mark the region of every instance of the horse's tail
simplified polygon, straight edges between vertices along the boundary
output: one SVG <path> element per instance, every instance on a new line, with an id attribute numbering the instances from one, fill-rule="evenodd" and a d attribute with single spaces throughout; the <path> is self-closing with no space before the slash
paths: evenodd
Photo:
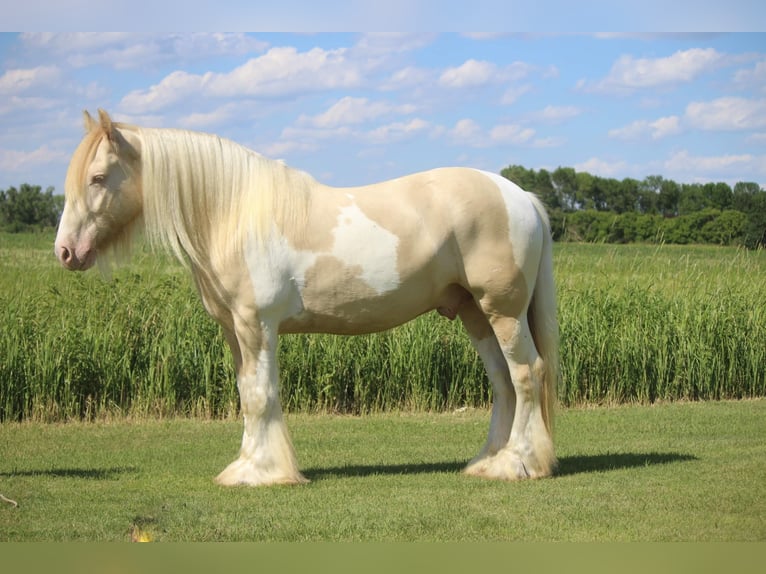
<path id="1" fill-rule="evenodd" d="M 549 219 L 544 207 L 537 197 L 529 194 L 544 226 L 544 238 L 541 258 L 534 290 L 528 311 L 528 320 L 535 345 L 543 364 L 541 375 L 543 379 L 541 394 L 541 407 L 543 419 L 548 432 L 552 432 L 554 414 L 559 376 L 559 334 L 557 316 L 557 303 L 553 271 L 552 239 Z"/>

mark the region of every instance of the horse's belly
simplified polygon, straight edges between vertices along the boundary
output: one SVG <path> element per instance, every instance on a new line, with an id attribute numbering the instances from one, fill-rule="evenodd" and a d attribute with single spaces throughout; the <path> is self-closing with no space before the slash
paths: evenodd
<path id="1" fill-rule="evenodd" d="M 282 320 L 280 324 L 280 333 L 308 332 L 352 335 L 382 331 L 398 326 L 435 307 L 430 298 L 419 296 L 408 297 L 405 289 L 377 295 L 354 290 L 353 286 L 347 286 L 341 292 L 329 292 L 320 300 L 313 299 L 305 300 L 301 311 Z"/>

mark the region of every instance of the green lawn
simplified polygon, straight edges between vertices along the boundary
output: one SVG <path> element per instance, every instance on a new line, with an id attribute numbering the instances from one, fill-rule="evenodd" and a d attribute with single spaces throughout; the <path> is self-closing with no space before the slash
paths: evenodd
<path id="1" fill-rule="evenodd" d="M 158 541 L 325 541 L 536 541 L 749 541 L 766 539 L 766 400 L 562 409 L 556 433 L 560 466 L 555 478 L 517 483 L 491 482 L 460 475 L 461 466 L 480 448 L 488 426 L 488 411 L 478 410 L 437 414 L 377 414 L 364 417 L 289 414 L 288 421 L 302 467 L 311 484 L 299 487 L 225 488 L 216 486 L 211 479 L 236 455 L 241 429 L 239 421 L 158 420 L 60 424 L 12 423 L 0 424 L 0 493 L 19 504 L 0 503 L 0 541 L 129 541 L 134 527 Z"/>

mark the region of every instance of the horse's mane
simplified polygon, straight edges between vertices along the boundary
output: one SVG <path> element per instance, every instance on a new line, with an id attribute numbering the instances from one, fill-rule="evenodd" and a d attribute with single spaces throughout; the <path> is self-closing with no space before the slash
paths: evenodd
<path id="1" fill-rule="evenodd" d="M 151 244 L 171 251 L 180 260 L 203 268 L 211 258 L 234 252 L 241 252 L 249 240 L 261 245 L 274 228 L 294 224 L 296 229 L 302 229 L 308 209 L 309 190 L 317 182 L 306 173 L 290 168 L 281 162 L 268 159 L 232 141 L 205 133 L 171 129 L 143 128 L 114 122 L 115 128 L 136 133 L 141 141 L 141 187 L 143 198 L 143 218 L 145 233 Z M 66 179 L 66 200 L 82 201 L 86 171 L 106 133 L 100 126 L 89 131 L 75 152 Z M 116 243 L 126 244 L 127 238 L 116 238 Z"/>
<path id="2" fill-rule="evenodd" d="M 292 223 L 300 230 L 308 208 L 308 191 L 315 181 L 305 173 L 290 168 L 280 162 L 268 159 L 232 141 L 203 133 L 181 130 L 139 129 L 142 145 L 142 178 L 146 232 L 150 241 L 169 249 L 182 261 L 187 257 L 193 263 L 201 266 L 213 256 L 242 251 L 246 242 L 254 240 L 260 245 L 273 228 Z"/>

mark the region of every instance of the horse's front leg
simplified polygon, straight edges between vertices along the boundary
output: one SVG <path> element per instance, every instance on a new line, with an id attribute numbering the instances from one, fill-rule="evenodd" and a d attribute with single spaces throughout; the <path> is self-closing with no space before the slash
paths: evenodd
<path id="1" fill-rule="evenodd" d="M 244 432 L 239 457 L 217 476 L 216 481 L 223 485 L 257 485 L 302 483 L 307 481 L 298 470 L 295 453 L 283 418 L 279 395 L 277 355 L 277 330 L 262 322 L 256 321 L 249 323 L 234 321 L 234 328 L 238 350 L 242 359 L 238 366 L 237 381 L 244 424 Z"/>

